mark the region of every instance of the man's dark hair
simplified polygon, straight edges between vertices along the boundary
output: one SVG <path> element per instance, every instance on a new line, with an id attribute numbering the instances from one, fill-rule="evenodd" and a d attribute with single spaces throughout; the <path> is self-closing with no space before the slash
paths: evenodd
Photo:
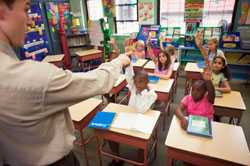
<path id="1" fill-rule="evenodd" d="M 16 0 L 0 0 L 0 5 L 2 3 L 6 4 L 9 8 L 12 8 L 12 6 Z"/>

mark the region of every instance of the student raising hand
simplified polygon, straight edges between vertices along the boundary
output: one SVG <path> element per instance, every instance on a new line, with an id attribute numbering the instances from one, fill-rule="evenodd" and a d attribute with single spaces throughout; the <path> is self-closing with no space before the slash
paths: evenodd
<path id="1" fill-rule="evenodd" d="M 197 29 L 195 36 L 195 42 L 198 48 L 202 47 L 203 41 L 203 36 L 202 38 L 203 34 L 203 31 L 198 31 Z"/>

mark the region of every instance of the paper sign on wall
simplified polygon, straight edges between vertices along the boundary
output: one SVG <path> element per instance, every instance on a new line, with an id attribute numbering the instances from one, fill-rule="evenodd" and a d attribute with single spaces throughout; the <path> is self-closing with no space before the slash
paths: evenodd
<path id="1" fill-rule="evenodd" d="M 155 7 L 153 2 L 151 1 L 146 1 L 144 2 L 140 2 L 138 3 L 139 15 L 139 20 L 140 24 L 154 24 L 154 7 Z"/>

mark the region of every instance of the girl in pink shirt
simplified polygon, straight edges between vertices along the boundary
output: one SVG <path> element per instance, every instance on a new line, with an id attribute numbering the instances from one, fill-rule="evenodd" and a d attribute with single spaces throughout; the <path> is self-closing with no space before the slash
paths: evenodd
<path id="1" fill-rule="evenodd" d="M 214 87 L 211 81 L 211 74 L 209 71 L 205 71 L 203 75 L 203 80 L 198 80 L 193 83 L 192 88 L 191 95 L 188 95 L 183 98 L 181 102 L 179 107 L 177 109 L 175 115 L 179 118 L 182 128 L 186 129 L 188 124 L 188 122 L 186 118 L 185 119 L 185 115 L 189 116 L 190 115 L 197 115 L 206 117 L 212 120 L 214 112 L 213 105 L 215 97 L 215 92 Z"/>

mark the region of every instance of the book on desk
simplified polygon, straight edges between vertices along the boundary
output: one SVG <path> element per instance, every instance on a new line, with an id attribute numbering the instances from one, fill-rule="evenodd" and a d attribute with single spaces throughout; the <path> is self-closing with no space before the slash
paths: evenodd
<path id="1" fill-rule="evenodd" d="M 103 129 L 109 129 L 110 125 L 111 125 L 116 114 L 117 113 L 111 112 L 107 112 L 101 111 L 103 112 L 97 112 L 97 113 L 93 119 L 91 121 L 88 127 L 90 128 Z"/>
<path id="2" fill-rule="evenodd" d="M 154 120 L 152 117 L 139 113 L 128 113 L 122 112 L 117 114 L 116 113 L 116 117 L 114 121 L 111 126 L 111 127 L 116 128 L 128 130 L 132 130 L 140 132 L 147 134 L 153 133 L 151 132 L 153 131 L 155 124 Z"/>
<path id="3" fill-rule="evenodd" d="M 199 136 L 208 137 L 212 138 L 212 132 L 211 119 L 210 121 L 207 117 L 199 116 L 190 115 L 188 118 L 188 122 L 187 133 Z"/>

